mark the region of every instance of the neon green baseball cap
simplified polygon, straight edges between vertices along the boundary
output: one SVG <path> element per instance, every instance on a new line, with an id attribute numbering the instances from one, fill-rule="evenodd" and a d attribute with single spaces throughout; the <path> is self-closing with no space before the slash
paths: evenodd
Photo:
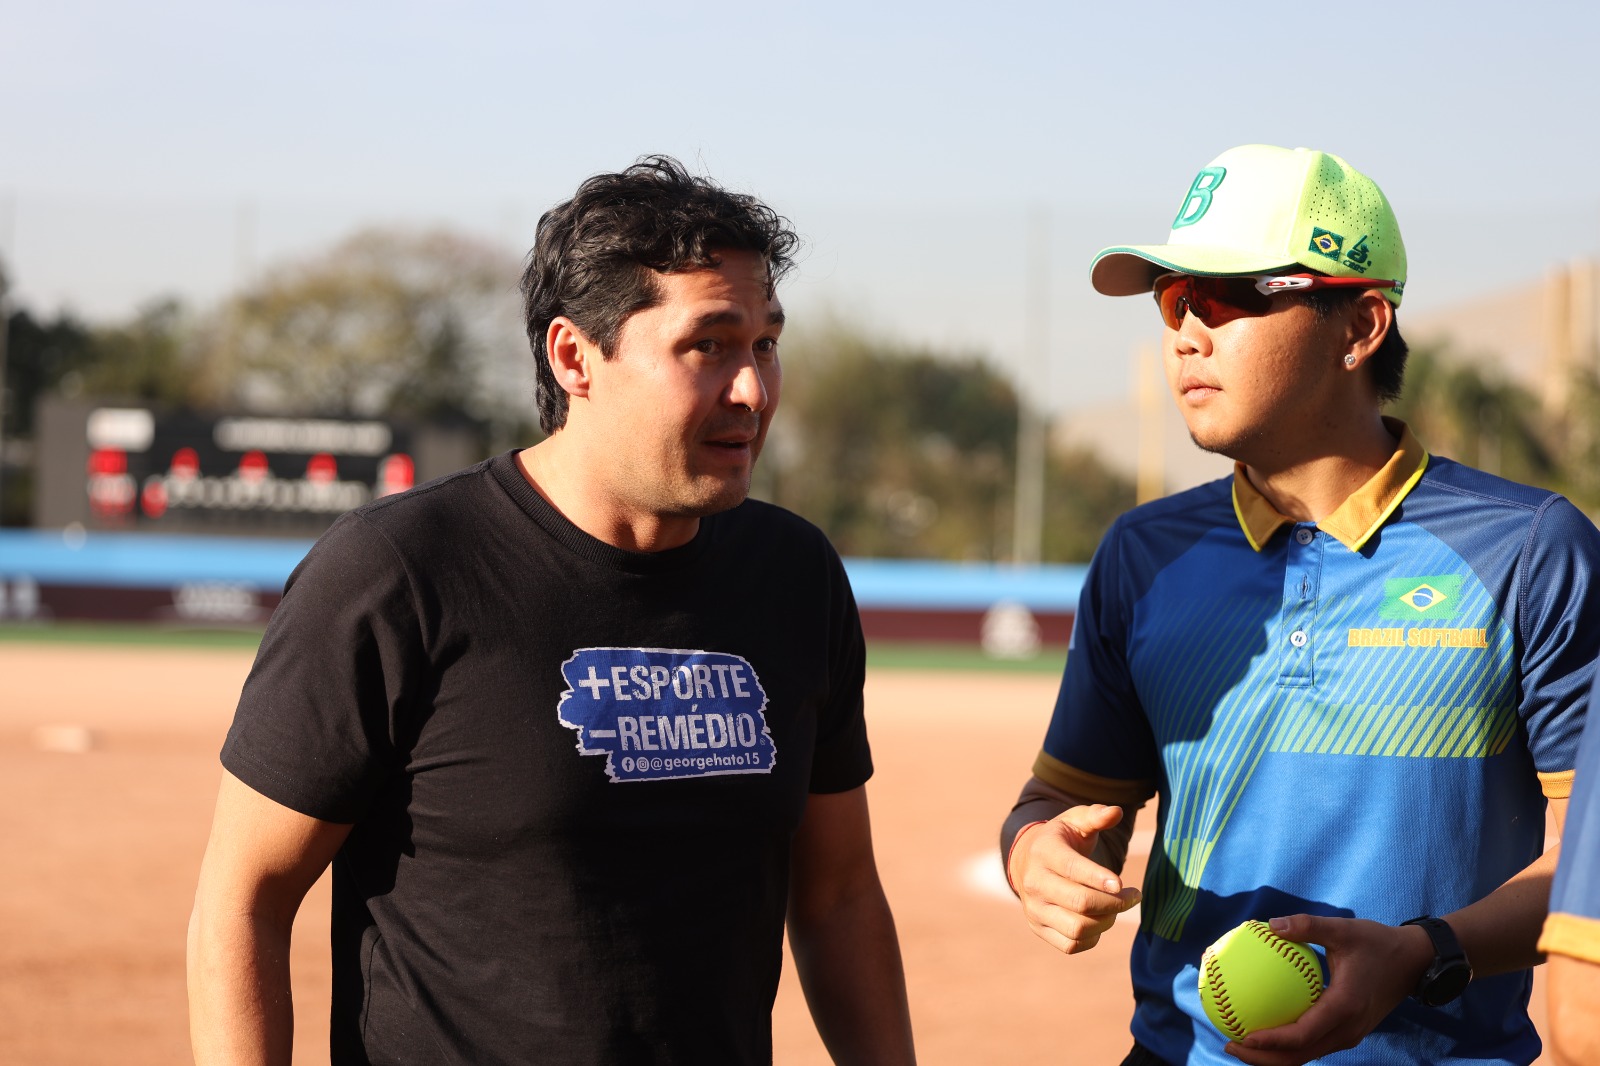
<path id="1" fill-rule="evenodd" d="M 1391 280 L 1396 284 L 1381 291 L 1398 307 L 1406 282 L 1407 259 L 1398 224 L 1388 200 L 1375 183 L 1336 155 L 1300 148 L 1248 145 L 1225 151 L 1197 174 L 1183 200 L 1165 245 L 1112 246 L 1097 253 L 1090 271 L 1094 289 L 1105 295 L 1134 295 L 1151 291 L 1156 278 L 1171 271 L 1202 276 L 1260 275 L 1298 267 L 1330 275 Z"/>

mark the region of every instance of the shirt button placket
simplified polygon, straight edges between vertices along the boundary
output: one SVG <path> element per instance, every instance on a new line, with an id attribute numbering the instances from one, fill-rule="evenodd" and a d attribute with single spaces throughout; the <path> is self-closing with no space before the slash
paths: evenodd
<path id="1" fill-rule="evenodd" d="M 1316 529 L 1306 526 L 1298 526 L 1293 530 L 1288 547 L 1283 594 L 1283 632 L 1287 630 L 1287 641 L 1280 681 L 1292 684 L 1310 684 L 1314 682 L 1313 659 L 1311 648 L 1311 622 L 1315 615 L 1317 588 L 1319 582 L 1321 545 L 1317 540 Z"/>

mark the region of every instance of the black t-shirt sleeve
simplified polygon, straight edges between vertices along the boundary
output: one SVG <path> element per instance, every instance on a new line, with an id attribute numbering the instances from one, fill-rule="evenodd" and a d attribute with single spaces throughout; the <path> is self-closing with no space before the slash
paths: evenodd
<path id="1" fill-rule="evenodd" d="M 411 577 L 387 540 L 363 518 L 352 513 L 337 521 L 290 576 L 283 599 L 271 618 L 221 753 L 224 767 L 254 790 L 296 811 L 328 821 L 352 824 L 360 819 L 399 761 L 397 741 L 419 669 L 427 658 Z"/>
<path id="2" fill-rule="evenodd" d="M 831 630 L 830 668 L 831 692 L 819 719 L 809 791 L 815 793 L 834 793 L 848 791 L 865 783 L 872 776 L 873 769 L 864 716 L 865 645 L 857 606 L 841 561 L 829 546 Z"/>

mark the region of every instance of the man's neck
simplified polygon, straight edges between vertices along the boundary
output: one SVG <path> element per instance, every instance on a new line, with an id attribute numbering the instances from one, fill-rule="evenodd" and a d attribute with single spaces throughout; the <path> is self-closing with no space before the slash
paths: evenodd
<path id="1" fill-rule="evenodd" d="M 1343 432 L 1328 434 L 1303 453 L 1286 452 L 1245 462 L 1245 472 L 1251 483 L 1279 513 L 1295 521 L 1316 522 L 1333 513 L 1342 503 L 1369 481 L 1391 459 L 1398 442 L 1375 412 L 1372 418 L 1351 425 Z"/>
<path id="2" fill-rule="evenodd" d="M 525 480 L 554 508 L 571 523 L 594 538 L 619 549 L 636 552 L 658 552 L 681 546 L 694 539 L 699 527 L 699 518 L 629 513 L 607 504 L 605 495 L 596 491 L 592 471 L 605 468 L 590 464 L 569 453 L 576 445 L 559 431 L 539 444 L 517 453 L 518 466 Z M 591 471 L 587 477 L 580 471 Z"/>

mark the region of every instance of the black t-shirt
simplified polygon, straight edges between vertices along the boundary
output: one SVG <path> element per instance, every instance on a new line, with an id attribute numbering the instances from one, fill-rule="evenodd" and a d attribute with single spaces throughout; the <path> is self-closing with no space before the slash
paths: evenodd
<path id="1" fill-rule="evenodd" d="M 665 553 L 637 554 L 610 547 L 572 526 L 528 485 L 510 454 L 343 516 L 297 568 L 270 623 L 222 752 L 224 767 L 262 794 L 301 813 L 355 826 L 334 863 L 332 1052 L 335 1063 L 738 1063 L 770 1061 L 770 1012 L 779 976 L 790 841 L 809 793 L 851 790 L 872 773 L 861 707 L 865 646 L 843 566 L 820 531 L 785 511 L 753 500 L 703 521 L 694 541 Z"/>

